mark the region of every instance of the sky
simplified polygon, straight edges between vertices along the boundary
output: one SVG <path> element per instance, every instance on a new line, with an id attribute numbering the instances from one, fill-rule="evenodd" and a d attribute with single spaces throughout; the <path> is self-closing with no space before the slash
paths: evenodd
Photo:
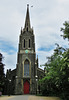
<path id="1" fill-rule="evenodd" d="M 35 42 L 36 56 L 38 55 L 39 61 L 39 67 L 45 63 L 46 63 L 47 59 L 46 57 L 51 56 L 53 54 L 54 50 L 56 47 L 55 43 L 57 43 L 61 46 L 66 48 L 67 46 L 68 48 L 68 41 L 63 39 L 63 38 L 59 35 L 64 34 L 60 31 L 61 27 L 64 27 L 63 24 L 65 21 L 69 21 L 69 0 L 0 0 L 0 53 L 2 53 L 4 57 L 3 62 L 5 65 L 5 73 L 6 71 L 6 70 L 11 68 L 12 70 L 16 68 L 17 60 L 17 56 L 18 48 L 19 38 L 21 27 L 25 28 L 24 27 L 26 14 L 27 6 L 28 3 L 29 5 L 30 19 L 31 23 L 31 27 L 33 27 L 34 31 L 35 38 Z M 31 7 L 32 6 L 34 7 Z"/>

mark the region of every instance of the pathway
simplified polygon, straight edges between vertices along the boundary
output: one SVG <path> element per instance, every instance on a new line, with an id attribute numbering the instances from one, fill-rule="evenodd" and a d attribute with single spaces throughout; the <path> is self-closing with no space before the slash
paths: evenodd
<path id="1" fill-rule="evenodd" d="M 11 96 L 7 97 L 9 96 L 1 97 L 0 96 L 0 100 L 60 100 L 60 98 L 56 97 L 47 97 L 39 96 L 27 95 L 19 95 L 17 96 Z"/>

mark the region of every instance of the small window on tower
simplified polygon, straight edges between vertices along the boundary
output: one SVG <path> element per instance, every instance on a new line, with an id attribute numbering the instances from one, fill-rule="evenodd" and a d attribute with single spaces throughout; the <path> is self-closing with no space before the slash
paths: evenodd
<path id="1" fill-rule="evenodd" d="M 30 38 L 29 40 L 29 49 L 30 47 Z"/>
<path id="2" fill-rule="evenodd" d="M 25 38 L 24 40 L 24 49 L 25 47 Z"/>
<path id="3" fill-rule="evenodd" d="M 28 31 L 28 26 L 27 28 L 27 33 Z"/>

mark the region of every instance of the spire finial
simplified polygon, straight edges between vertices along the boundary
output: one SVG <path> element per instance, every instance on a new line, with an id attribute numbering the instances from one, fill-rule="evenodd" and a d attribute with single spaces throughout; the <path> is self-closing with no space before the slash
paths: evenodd
<path id="1" fill-rule="evenodd" d="M 27 4 L 27 7 L 29 7 L 29 4 Z"/>
<path id="2" fill-rule="evenodd" d="M 27 10 L 25 23 L 25 28 L 30 28 L 30 22 L 29 11 L 29 4 L 27 4 Z"/>

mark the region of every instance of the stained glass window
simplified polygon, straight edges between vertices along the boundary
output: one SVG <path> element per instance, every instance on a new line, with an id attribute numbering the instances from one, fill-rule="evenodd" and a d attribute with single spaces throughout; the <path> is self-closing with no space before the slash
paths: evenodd
<path id="1" fill-rule="evenodd" d="M 29 61 L 27 60 L 25 60 L 24 67 L 24 76 L 29 76 Z"/>

